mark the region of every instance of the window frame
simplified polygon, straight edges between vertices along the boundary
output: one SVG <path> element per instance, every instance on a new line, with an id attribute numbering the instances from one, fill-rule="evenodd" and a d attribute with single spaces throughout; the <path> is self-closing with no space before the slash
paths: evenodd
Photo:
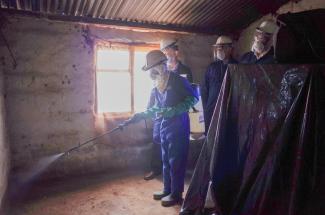
<path id="1" fill-rule="evenodd" d="M 95 44 L 95 58 L 94 63 L 95 61 L 95 80 L 94 78 L 95 86 L 95 103 L 94 107 L 96 116 L 97 115 L 101 115 L 105 117 L 109 117 L 113 118 L 118 117 L 128 117 L 133 114 L 134 114 L 135 110 L 135 95 L 134 90 L 135 92 L 134 86 L 135 88 L 134 78 L 135 74 L 134 67 L 135 52 L 141 50 L 149 51 L 151 50 L 158 49 L 159 51 L 159 44 L 147 43 L 125 43 L 105 41 L 105 42 L 101 41 L 97 41 Z M 129 64 L 128 71 L 126 71 L 130 74 L 131 100 L 131 111 L 127 112 L 104 112 L 100 113 L 98 110 L 98 105 L 97 80 L 97 72 L 102 71 L 103 73 L 106 69 L 97 69 L 97 52 L 99 49 L 108 48 L 108 49 L 113 47 L 116 48 L 120 48 L 123 50 L 128 50 L 129 54 Z M 121 72 L 123 71 L 119 71 L 117 72 Z"/>

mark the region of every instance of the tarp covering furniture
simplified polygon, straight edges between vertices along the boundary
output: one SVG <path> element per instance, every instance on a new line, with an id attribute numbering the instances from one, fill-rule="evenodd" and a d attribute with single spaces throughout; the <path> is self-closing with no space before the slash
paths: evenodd
<path id="1" fill-rule="evenodd" d="M 230 65 L 225 76 L 208 134 L 202 149 L 187 193 L 182 206 L 181 214 L 205 214 L 206 208 L 211 208 L 219 215 L 320 215 L 325 214 L 325 117 L 325 65 Z"/>

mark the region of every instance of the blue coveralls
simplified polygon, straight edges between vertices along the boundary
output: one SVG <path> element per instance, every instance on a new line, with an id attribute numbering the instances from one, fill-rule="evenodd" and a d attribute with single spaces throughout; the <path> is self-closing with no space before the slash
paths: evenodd
<path id="1" fill-rule="evenodd" d="M 163 171 L 163 175 L 164 193 L 170 193 L 175 196 L 181 194 L 184 190 L 184 181 L 189 145 L 189 138 L 190 130 L 189 117 L 187 111 L 178 115 L 168 118 L 162 117 L 160 125 L 160 129 L 154 129 L 154 132 L 159 132 L 162 153 Z M 172 72 L 171 71 L 166 89 L 163 93 L 160 93 L 156 87 L 153 91 L 155 98 L 155 106 L 162 108 L 173 107 L 183 102 L 186 97 L 190 96 L 198 98 L 197 94 L 193 89 L 188 81 L 184 78 Z M 158 134 L 154 134 L 154 136 L 158 136 Z"/>
<path id="2" fill-rule="evenodd" d="M 212 117 L 214 110 L 219 94 L 220 90 L 226 70 L 227 70 L 227 64 L 222 63 L 224 61 L 216 60 L 208 66 L 207 70 L 205 74 L 204 79 L 201 85 L 201 91 L 202 103 L 204 110 L 205 129 L 205 133 L 207 133 Z M 230 59 L 228 63 L 231 64 L 237 64 L 237 61 L 233 59 Z"/>
<path id="3" fill-rule="evenodd" d="M 153 121 L 153 144 L 151 150 L 153 151 L 151 152 L 150 167 L 151 171 L 155 172 L 156 173 L 160 173 L 162 164 L 161 157 L 160 134 L 160 130 L 161 118 L 154 118 Z M 177 67 L 176 69 L 171 71 L 181 76 L 185 75 L 187 80 L 191 83 L 193 82 L 192 73 L 190 68 L 185 65 L 180 61 L 178 61 Z M 155 90 L 153 89 L 150 96 L 149 102 L 147 106 L 147 108 L 152 108 L 155 104 Z"/>
<path id="4" fill-rule="evenodd" d="M 161 118 L 155 118 L 157 117 L 153 118 L 153 143 L 151 147 L 150 169 L 153 172 L 157 174 L 161 173 L 162 169 L 161 149 L 160 142 L 160 132 Z M 150 96 L 149 102 L 147 106 L 147 108 L 151 108 L 151 107 L 155 106 L 155 89 L 152 89 Z"/>

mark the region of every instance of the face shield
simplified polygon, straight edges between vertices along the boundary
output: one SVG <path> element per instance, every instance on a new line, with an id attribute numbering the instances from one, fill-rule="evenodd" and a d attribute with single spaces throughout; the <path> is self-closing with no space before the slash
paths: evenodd
<path id="1" fill-rule="evenodd" d="M 232 45 L 230 44 L 218 44 L 214 46 L 214 59 L 217 60 L 217 59 L 222 61 L 224 60 L 228 57 L 229 53 L 231 50 Z"/>
<path id="2" fill-rule="evenodd" d="M 152 67 L 149 71 L 149 75 L 152 80 L 157 80 L 160 74 L 158 69 L 155 67 L 153 69 Z"/>
<path id="3" fill-rule="evenodd" d="M 162 50 L 165 55 L 167 58 L 167 66 L 168 70 L 172 70 L 175 69 L 175 65 L 177 64 L 178 48 L 177 46 L 170 46 L 172 47 L 168 47 Z"/>
<path id="4" fill-rule="evenodd" d="M 266 33 L 258 29 L 256 29 L 254 36 L 254 41 L 252 47 L 252 51 L 256 53 L 262 53 L 269 50 L 272 45 L 272 34 L 268 33 Z"/>
<path id="5" fill-rule="evenodd" d="M 149 69 L 149 75 L 152 80 L 155 81 L 159 80 L 164 75 L 166 68 L 165 70 L 166 65 L 163 63 L 164 64 L 160 64 L 153 67 Z"/>
<path id="6" fill-rule="evenodd" d="M 168 81 L 170 72 L 167 69 L 167 67 L 165 63 L 152 67 L 149 71 L 149 75 L 150 77 L 153 81 L 154 86 L 160 91 L 158 92 L 164 92 L 167 86 Z"/>
<path id="7" fill-rule="evenodd" d="M 176 48 L 172 47 L 168 47 L 164 49 L 163 52 L 167 58 L 168 61 L 172 61 L 176 59 L 177 57 L 178 52 Z"/>

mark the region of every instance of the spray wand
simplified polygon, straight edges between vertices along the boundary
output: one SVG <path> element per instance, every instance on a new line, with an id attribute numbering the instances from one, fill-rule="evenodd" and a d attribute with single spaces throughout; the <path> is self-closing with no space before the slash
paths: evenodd
<path id="1" fill-rule="evenodd" d="M 78 145 L 69 149 L 63 153 L 63 155 L 67 154 L 68 156 L 70 152 L 74 151 L 87 144 L 103 136 L 112 134 L 113 133 L 119 130 L 123 130 L 123 128 L 127 126 L 131 123 L 133 123 L 134 120 L 132 118 L 125 121 L 116 127 L 102 134 L 89 139 L 82 143 L 81 143 Z"/>

